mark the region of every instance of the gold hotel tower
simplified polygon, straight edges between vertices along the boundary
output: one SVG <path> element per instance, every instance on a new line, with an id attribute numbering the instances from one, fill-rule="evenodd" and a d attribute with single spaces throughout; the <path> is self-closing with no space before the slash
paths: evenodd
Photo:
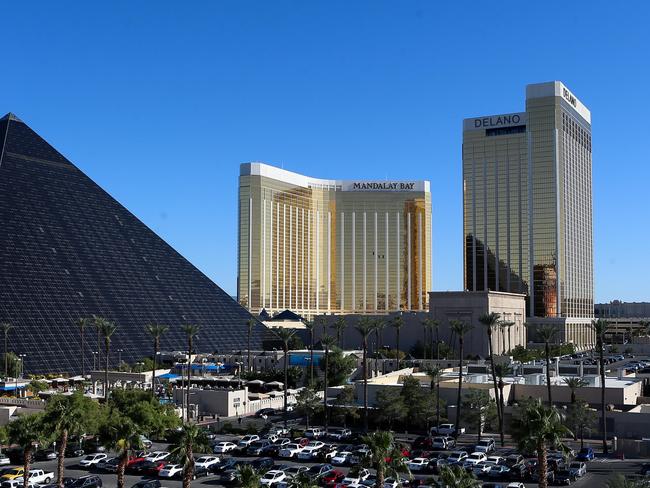
<path id="1" fill-rule="evenodd" d="M 350 181 L 316 179 L 261 163 L 244 163 L 240 167 L 239 197 L 238 301 L 255 314 L 264 309 L 270 314 L 289 309 L 305 317 L 322 314 L 379 313 L 427 309 L 427 293 L 431 288 L 431 199 L 428 181 Z"/>

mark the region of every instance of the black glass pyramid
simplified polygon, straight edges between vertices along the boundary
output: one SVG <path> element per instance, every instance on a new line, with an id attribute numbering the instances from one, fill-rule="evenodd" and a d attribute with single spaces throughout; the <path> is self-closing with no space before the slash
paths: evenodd
<path id="1" fill-rule="evenodd" d="M 222 352 L 246 348 L 248 312 L 12 113 L 0 119 L 0 322 L 9 322 L 13 327 L 8 336 L 9 351 L 25 355 L 25 368 L 28 373 L 62 372 L 77 373 L 81 371 L 80 334 L 75 322 L 80 318 L 98 315 L 115 322 L 119 329 L 112 338 L 110 364 L 116 366 L 119 353 L 124 361 L 132 363 L 151 354 L 152 342 L 144 329 L 145 324 L 155 322 L 171 327 L 161 341 L 162 350 L 186 350 L 186 340 L 180 325 L 190 323 L 201 326 L 195 345 L 198 352 Z M 98 351 L 95 330 L 86 329 L 85 371 L 93 367 L 92 351 Z M 269 334 L 261 324 L 254 328 L 252 348 L 260 348 Z"/>

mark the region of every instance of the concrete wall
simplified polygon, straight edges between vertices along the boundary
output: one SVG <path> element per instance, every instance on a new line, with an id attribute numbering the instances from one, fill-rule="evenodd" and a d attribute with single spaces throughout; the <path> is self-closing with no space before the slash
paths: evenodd
<path id="1" fill-rule="evenodd" d="M 642 390 L 642 383 L 636 382 L 624 387 L 608 387 L 606 390 L 606 403 L 618 406 L 628 406 L 637 404 L 637 399 L 641 396 Z M 514 400 L 519 401 L 527 399 L 530 397 L 546 400 L 548 395 L 546 385 L 538 385 L 516 384 L 514 387 Z M 601 389 L 598 387 L 581 387 L 576 392 L 576 399 L 583 400 L 592 405 L 599 405 L 601 400 Z M 554 402 L 563 403 L 570 403 L 571 397 L 570 389 L 566 386 L 562 385 L 552 385 L 551 390 Z"/>

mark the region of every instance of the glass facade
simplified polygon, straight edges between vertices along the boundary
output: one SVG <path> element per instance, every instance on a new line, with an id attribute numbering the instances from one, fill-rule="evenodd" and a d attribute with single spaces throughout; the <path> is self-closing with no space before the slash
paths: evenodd
<path id="1" fill-rule="evenodd" d="M 467 290 L 491 290 L 528 294 L 528 316 L 545 318 L 593 318 L 593 270 L 591 160 L 591 125 L 590 112 L 560 81 L 527 86 L 526 112 L 468 119 L 464 121 L 463 144 L 464 240 L 464 283 Z"/>
<path id="2" fill-rule="evenodd" d="M 428 182 L 360 182 L 314 179 L 259 163 L 242 164 L 239 191 L 239 226 L 238 301 L 255 314 L 265 309 L 270 313 L 291 309 L 306 317 L 324 313 L 372 313 L 402 310 L 423 310 L 427 308 L 427 291 L 431 286 L 431 202 Z"/>

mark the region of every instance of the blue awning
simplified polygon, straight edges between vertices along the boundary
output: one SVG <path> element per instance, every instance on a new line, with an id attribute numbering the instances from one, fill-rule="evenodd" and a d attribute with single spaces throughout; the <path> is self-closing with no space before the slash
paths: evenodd
<path id="1" fill-rule="evenodd" d="M 157 378 L 164 379 L 176 379 L 181 377 L 182 376 L 171 373 L 168 373 L 164 374 L 157 376 Z"/>

